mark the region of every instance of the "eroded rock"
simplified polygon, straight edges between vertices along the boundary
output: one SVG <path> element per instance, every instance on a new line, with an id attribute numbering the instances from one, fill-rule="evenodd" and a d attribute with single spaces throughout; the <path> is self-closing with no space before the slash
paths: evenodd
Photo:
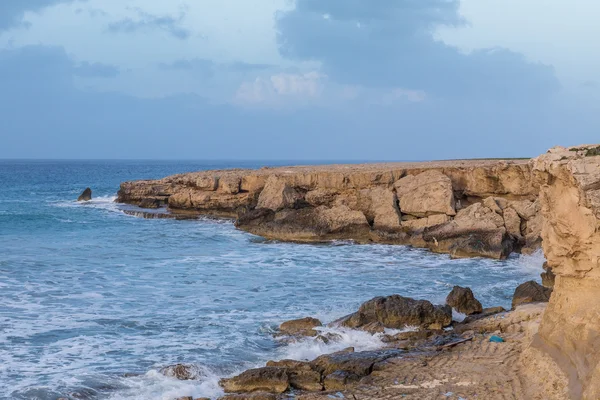
<path id="1" fill-rule="evenodd" d="M 385 297 L 377 297 L 364 303 L 356 313 L 352 314 L 340 321 L 341 325 L 355 329 L 367 327 L 371 324 L 377 324 L 387 328 L 399 329 L 409 326 L 415 326 L 432 329 L 439 329 L 450 324 L 452 320 L 452 315 L 451 308 L 447 306 L 436 306 L 425 300 L 416 300 L 396 295 Z"/>
<path id="2" fill-rule="evenodd" d="M 454 286 L 452 290 L 449 294 L 446 299 L 446 304 L 453 308 L 459 312 L 468 315 L 480 313 L 484 310 L 480 302 L 475 298 L 473 293 L 470 288 L 465 288 L 458 286 Z"/>
<path id="3" fill-rule="evenodd" d="M 283 335 L 294 336 L 309 336 L 313 337 L 318 335 L 318 332 L 314 328 L 323 326 L 322 325 L 321 321 L 315 318 L 308 317 L 299 319 L 283 322 L 279 328 L 279 333 Z"/>
<path id="4" fill-rule="evenodd" d="M 290 385 L 289 380 L 289 376 L 286 368 L 272 367 L 264 367 L 262 368 L 250 369 L 232 378 L 226 379 L 222 379 L 219 383 L 223 388 L 226 393 L 242 393 L 255 392 L 282 393 L 289 389 Z"/>
<path id="5" fill-rule="evenodd" d="M 168 366 L 160 369 L 159 372 L 164 375 L 168 377 L 174 378 L 180 380 L 194 380 L 199 379 L 202 375 L 201 371 L 196 365 L 190 364 L 175 364 L 177 365 Z"/>
<path id="6" fill-rule="evenodd" d="M 543 286 L 534 281 L 528 281 L 518 286 L 515 291 L 513 296 L 512 305 L 513 309 L 522 304 L 528 303 L 543 302 L 548 302 L 552 293 L 552 289 Z"/>
<path id="7" fill-rule="evenodd" d="M 395 182 L 394 185 L 399 202 L 399 206 L 402 213 L 413 215 L 419 217 L 425 217 L 436 214 L 445 214 L 451 216 L 456 215 L 453 190 L 451 179 L 439 171 L 435 170 L 430 170 L 416 175 L 409 175 Z"/>
<path id="8" fill-rule="evenodd" d="M 90 201 L 92 198 L 92 191 L 89 187 L 85 189 L 78 198 L 77 201 L 81 202 L 82 201 Z"/>

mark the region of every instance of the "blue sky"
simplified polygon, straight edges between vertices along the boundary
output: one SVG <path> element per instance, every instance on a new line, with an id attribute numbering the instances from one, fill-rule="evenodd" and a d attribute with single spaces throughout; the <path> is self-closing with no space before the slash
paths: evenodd
<path id="1" fill-rule="evenodd" d="M 85 158 L 415 160 L 477 157 L 509 157 L 534 156 L 553 146 L 600 142 L 600 4 L 593 0 L 357 0 L 27 0 L 1 0 L 0 11 L 0 158 Z"/>

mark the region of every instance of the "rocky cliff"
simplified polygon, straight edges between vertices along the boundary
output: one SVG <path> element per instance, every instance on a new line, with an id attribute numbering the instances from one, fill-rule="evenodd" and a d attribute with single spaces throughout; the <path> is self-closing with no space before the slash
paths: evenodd
<path id="1" fill-rule="evenodd" d="M 243 230 L 272 239 L 295 241 L 319 241 L 337 239 L 350 239 L 360 242 L 375 242 L 412 245 L 450 254 L 456 257 L 477 256 L 504 258 L 513 251 L 531 251 L 540 245 L 541 219 L 538 198 L 539 188 L 532 176 L 532 164 L 525 160 L 469 160 L 459 161 L 269 168 L 257 170 L 230 170 L 197 172 L 177 175 L 154 181 L 125 182 L 121 186 L 117 201 L 149 208 L 167 206 L 170 213 L 175 216 L 200 214 L 236 218 L 236 225 Z"/>
<path id="2" fill-rule="evenodd" d="M 541 323 L 539 333 L 525 356 L 526 365 L 533 366 L 545 376 L 537 390 L 547 395 L 543 398 L 566 398 L 555 389 L 562 387 L 571 399 L 600 400 L 600 146 L 583 146 L 572 148 L 556 148 L 534 160 L 532 171 L 540 188 L 541 211 L 544 222 L 542 231 L 543 247 L 548 264 L 556 276 L 554 291 Z"/>

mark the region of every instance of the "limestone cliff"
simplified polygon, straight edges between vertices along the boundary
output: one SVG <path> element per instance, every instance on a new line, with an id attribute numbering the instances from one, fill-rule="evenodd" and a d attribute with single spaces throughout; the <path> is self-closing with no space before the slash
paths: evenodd
<path id="1" fill-rule="evenodd" d="M 600 154 L 600 146 L 583 146 L 574 148 L 555 148 L 535 160 L 533 164 L 533 172 L 540 187 L 540 203 L 544 222 L 542 231 L 543 247 L 548 264 L 556 276 L 554 291 L 541 323 L 539 333 L 525 356 L 525 363 L 548 373 L 537 393 L 547 393 L 542 398 L 565 398 L 561 392 L 555 390 L 563 386 L 570 399 L 600 400 Z"/>
<path id="2" fill-rule="evenodd" d="M 456 257 L 475 256 L 502 258 L 523 247 L 530 251 L 539 246 L 540 223 L 537 203 L 538 187 L 533 179 L 530 162 L 523 160 L 465 160 L 458 161 L 265 168 L 258 170 L 237 170 L 209 171 L 181 174 L 154 181 L 125 182 L 121 185 L 118 201 L 150 208 L 166 206 L 172 215 L 197 214 L 236 218 L 238 228 L 272 239 L 296 241 L 318 241 L 336 239 L 352 239 L 359 242 L 376 242 L 413 245 L 451 254 Z"/>

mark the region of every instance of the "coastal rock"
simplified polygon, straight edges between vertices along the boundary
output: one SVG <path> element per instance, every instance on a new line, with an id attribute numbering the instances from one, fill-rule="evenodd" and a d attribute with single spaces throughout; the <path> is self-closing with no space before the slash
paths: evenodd
<path id="1" fill-rule="evenodd" d="M 541 302 L 548 302 L 552 293 L 552 289 L 543 286 L 534 281 L 528 281 L 518 286 L 515 291 L 513 296 L 512 305 L 513 309 L 522 304 L 528 303 Z"/>
<path id="2" fill-rule="evenodd" d="M 199 379 L 202 375 L 201 371 L 196 365 L 190 364 L 175 364 L 177 365 L 168 366 L 160 369 L 159 372 L 165 376 L 173 378 L 180 380 L 194 380 Z"/>
<path id="3" fill-rule="evenodd" d="M 423 232 L 423 239 L 431 250 L 437 252 L 449 253 L 454 257 L 464 257 L 481 256 L 498 259 L 506 258 L 513 249 L 513 241 L 506 232 L 503 217 L 480 203 L 476 203 L 459 211 L 453 220 L 445 224 L 427 228 Z"/>
<path id="4" fill-rule="evenodd" d="M 483 310 L 481 303 L 475 298 L 473 293 L 470 288 L 465 288 L 458 286 L 454 286 L 452 290 L 449 294 L 446 299 L 446 304 L 453 308 L 457 311 L 464 314 L 469 315 L 479 313 L 481 313 Z"/>
<path id="5" fill-rule="evenodd" d="M 383 350 L 356 352 L 343 351 L 320 356 L 310 363 L 314 370 L 319 371 L 324 378 L 333 373 L 339 372 L 343 372 L 350 376 L 363 377 L 369 375 L 373 369 L 373 365 L 377 363 L 393 357 L 399 357 L 404 351 L 393 349 L 383 349 Z"/>
<path id="6" fill-rule="evenodd" d="M 323 379 L 324 389 L 329 391 L 340 390 L 344 390 L 348 384 L 359 382 L 361 376 L 343 371 L 336 371 L 324 377 L 324 381 Z"/>
<path id="7" fill-rule="evenodd" d="M 317 319 L 309 317 L 299 319 L 283 322 L 279 328 L 279 333 L 283 335 L 294 336 L 309 336 L 313 337 L 318 335 L 318 331 L 314 330 L 314 328 L 322 326 L 322 322 Z"/>
<path id="8" fill-rule="evenodd" d="M 78 198 L 77 200 L 78 202 L 85 201 L 90 201 L 92 198 L 92 191 L 89 187 L 85 189 Z"/>
<path id="9" fill-rule="evenodd" d="M 425 217 L 436 214 L 445 214 L 451 216 L 456 215 L 452 183 L 450 179 L 442 173 L 436 170 L 431 170 L 415 175 L 409 175 L 395 182 L 394 185 L 398 199 L 401 212 L 419 217 Z"/>
<path id="10" fill-rule="evenodd" d="M 277 395 L 272 393 L 260 392 L 253 392 L 255 393 L 234 394 L 230 394 L 219 398 L 219 400 L 277 400 Z"/>
<path id="11" fill-rule="evenodd" d="M 266 208 L 274 211 L 278 211 L 285 208 L 294 208 L 297 201 L 301 199 L 302 196 L 291 186 L 287 182 L 281 178 L 276 176 L 269 177 L 263 190 L 262 190 L 258 199 L 257 208 Z"/>
<path id="12" fill-rule="evenodd" d="M 493 197 L 487 197 L 482 203 L 483 205 L 496 213 L 502 216 L 504 207 L 500 206 L 498 201 Z"/>
<path id="13" fill-rule="evenodd" d="M 224 193 L 229 194 L 237 194 L 240 190 L 241 180 L 239 176 L 226 175 L 218 178 L 218 185 L 217 190 Z"/>
<path id="14" fill-rule="evenodd" d="M 415 326 L 432 329 L 439 329 L 448 325 L 452 322 L 452 315 L 451 308 L 447 306 L 435 306 L 427 300 L 416 300 L 396 295 L 386 297 L 377 297 L 364 303 L 357 312 L 348 316 L 340 322 L 342 326 L 358 329 L 362 329 L 370 324 L 379 324 L 386 328 L 400 329 L 409 326 Z"/>
<path id="15" fill-rule="evenodd" d="M 264 367 L 262 368 L 250 369 L 232 378 L 226 379 L 222 379 L 219 383 L 223 388 L 226 393 L 240 393 L 255 392 L 282 393 L 289 389 L 289 376 L 285 368 L 273 367 Z"/>
<path id="16" fill-rule="evenodd" d="M 401 225 L 400 220 L 400 212 L 397 204 L 398 200 L 395 193 L 390 189 L 379 187 L 367 190 L 370 201 L 369 213 L 373 216 L 373 228 L 378 230 L 391 231 L 399 229 Z"/>
<path id="17" fill-rule="evenodd" d="M 410 230 L 415 231 L 422 230 L 426 228 L 432 227 L 444 224 L 450 221 L 452 218 L 444 214 L 438 214 L 423 218 L 410 219 L 402 222 L 402 226 Z"/>
<path id="18" fill-rule="evenodd" d="M 267 364 L 268 367 L 276 367 L 283 368 L 288 372 L 290 386 L 295 389 L 309 391 L 319 391 L 323 390 L 323 385 L 321 382 L 321 373 L 316 370 L 310 363 L 306 362 L 291 360 L 283 360 L 281 361 L 269 361 Z"/>
<path id="19" fill-rule="evenodd" d="M 268 238 L 295 241 L 314 241 L 334 239 L 340 239 L 369 240 L 370 227 L 364 214 L 359 211 L 354 211 L 346 206 L 336 206 L 329 208 L 325 206 L 320 206 L 315 208 L 288 209 L 282 210 L 276 213 L 268 209 L 257 209 L 241 216 L 236 222 L 237 227 L 248 232 Z"/>

